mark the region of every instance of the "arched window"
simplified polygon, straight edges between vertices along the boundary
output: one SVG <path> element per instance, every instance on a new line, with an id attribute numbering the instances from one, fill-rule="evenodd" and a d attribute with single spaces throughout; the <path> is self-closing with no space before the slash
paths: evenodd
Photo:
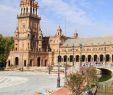
<path id="1" fill-rule="evenodd" d="M 94 55 L 94 62 L 98 61 L 97 60 L 97 55 Z"/>
<path id="2" fill-rule="evenodd" d="M 84 62 L 85 62 L 85 55 L 82 55 L 81 61 Z"/>
<path id="3" fill-rule="evenodd" d="M 70 55 L 70 62 L 73 62 L 73 55 Z"/>
<path id="4" fill-rule="evenodd" d="M 29 66 L 32 66 L 32 60 L 31 58 Z"/>
<path id="5" fill-rule="evenodd" d="M 113 61 L 113 54 L 112 56 L 112 63 Z"/>
<path id="6" fill-rule="evenodd" d="M 91 62 L 91 55 L 88 55 L 88 62 Z"/>
<path id="7" fill-rule="evenodd" d="M 76 62 L 79 62 L 79 55 L 76 55 Z"/>
<path id="8" fill-rule="evenodd" d="M 24 9 L 24 14 L 25 12 L 25 7 Z"/>
<path id="9" fill-rule="evenodd" d="M 64 62 L 67 62 L 67 55 L 65 55 L 64 58 Z"/>
<path id="10" fill-rule="evenodd" d="M 24 66 L 26 66 L 26 60 L 24 60 Z"/>
<path id="11" fill-rule="evenodd" d="M 110 55 L 108 53 L 106 56 L 106 62 L 109 62 L 110 60 Z"/>
<path id="12" fill-rule="evenodd" d="M 103 62 L 104 60 L 104 56 L 102 55 L 100 55 L 100 62 Z"/>
<path id="13" fill-rule="evenodd" d="M 58 58 L 58 62 L 61 62 L 62 58 L 59 54 Z"/>
<path id="14" fill-rule="evenodd" d="M 15 65 L 18 66 L 19 64 L 19 58 L 17 56 L 15 59 Z"/>
<path id="15" fill-rule="evenodd" d="M 26 13 L 28 13 L 28 8 L 26 8 Z"/>
<path id="16" fill-rule="evenodd" d="M 10 59 L 8 62 L 8 66 L 12 65 L 10 63 Z"/>
<path id="17" fill-rule="evenodd" d="M 39 56 L 37 59 L 37 67 L 40 67 L 41 59 Z"/>
<path id="18" fill-rule="evenodd" d="M 14 49 L 17 51 L 17 48 Z"/>

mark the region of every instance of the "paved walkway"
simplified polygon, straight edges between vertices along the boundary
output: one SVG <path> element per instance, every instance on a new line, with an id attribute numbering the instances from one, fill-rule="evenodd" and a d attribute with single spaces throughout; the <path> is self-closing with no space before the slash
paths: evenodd
<path id="1" fill-rule="evenodd" d="M 39 95 L 46 95 L 48 94 L 43 94 L 47 92 L 46 91 L 50 89 L 50 90 L 53 89 L 53 90 L 56 89 L 57 83 L 57 75 L 53 74 L 55 75 L 41 74 L 39 74 L 31 72 L 14 72 L 16 71 L 10 72 L 5 72 L 7 71 L 3 72 L 0 72 L 0 95 L 34 95 L 35 92 L 38 91 L 44 93 L 42 94 Z M 63 78 L 61 75 L 61 84 L 63 87 Z"/>

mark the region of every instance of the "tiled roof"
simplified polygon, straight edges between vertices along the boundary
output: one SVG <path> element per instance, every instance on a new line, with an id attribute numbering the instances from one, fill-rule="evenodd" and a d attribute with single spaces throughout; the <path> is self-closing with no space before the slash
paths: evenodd
<path id="1" fill-rule="evenodd" d="M 63 45 L 64 47 L 67 46 L 74 46 L 72 45 L 76 46 L 80 46 L 81 43 L 83 46 L 87 46 L 100 45 L 106 45 L 113 44 L 113 36 L 109 36 L 111 37 L 104 37 L 90 38 L 80 38 L 74 39 L 70 38 L 72 39 L 68 39 L 63 43 L 62 47 Z"/>

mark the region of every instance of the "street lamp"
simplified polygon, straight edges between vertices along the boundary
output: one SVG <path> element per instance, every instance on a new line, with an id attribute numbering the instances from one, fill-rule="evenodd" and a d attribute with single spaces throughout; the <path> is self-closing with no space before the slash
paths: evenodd
<path id="1" fill-rule="evenodd" d="M 106 46 L 104 47 L 105 53 L 104 60 L 105 66 L 106 68 Z"/>
<path id="2" fill-rule="evenodd" d="M 58 71 L 57 84 L 58 89 L 60 86 L 60 64 L 61 60 L 60 51 L 60 41 L 59 43 L 59 49 L 58 62 Z"/>
<path id="3" fill-rule="evenodd" d="M 65 70 L 65 77 L 67 77 L 67 58 L 68 60 L 67 55 L 67 50 L 66 53 L 66 57 L 65 55 L 66 59 Z"/>
<path id="4" fill-rule="evenodd" d="M 82 66 L 82 44 L 80 44 L 80 69 Z"/>
<path id="5" fill-rule="evenodd" d="M 72 47 L 73 49 L 73 68 L 74 66 L 74 43 Z"/>
<path id="6" fill-rule="evenodd" d="M 23 72 L 24 68 L 23 70 L 23 53 L 22 56 L 22 67 L 21 71 Z"/>

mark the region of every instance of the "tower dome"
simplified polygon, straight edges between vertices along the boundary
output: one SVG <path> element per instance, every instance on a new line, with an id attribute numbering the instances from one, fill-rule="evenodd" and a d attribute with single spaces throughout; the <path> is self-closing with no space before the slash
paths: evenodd
<path id="1" fill-rule="evenodd" d="M 63 34 L 62 35 L 62 30 L 60 26 L 59 26 L 56 33 L 56 36 L 62 36 Z"/>

